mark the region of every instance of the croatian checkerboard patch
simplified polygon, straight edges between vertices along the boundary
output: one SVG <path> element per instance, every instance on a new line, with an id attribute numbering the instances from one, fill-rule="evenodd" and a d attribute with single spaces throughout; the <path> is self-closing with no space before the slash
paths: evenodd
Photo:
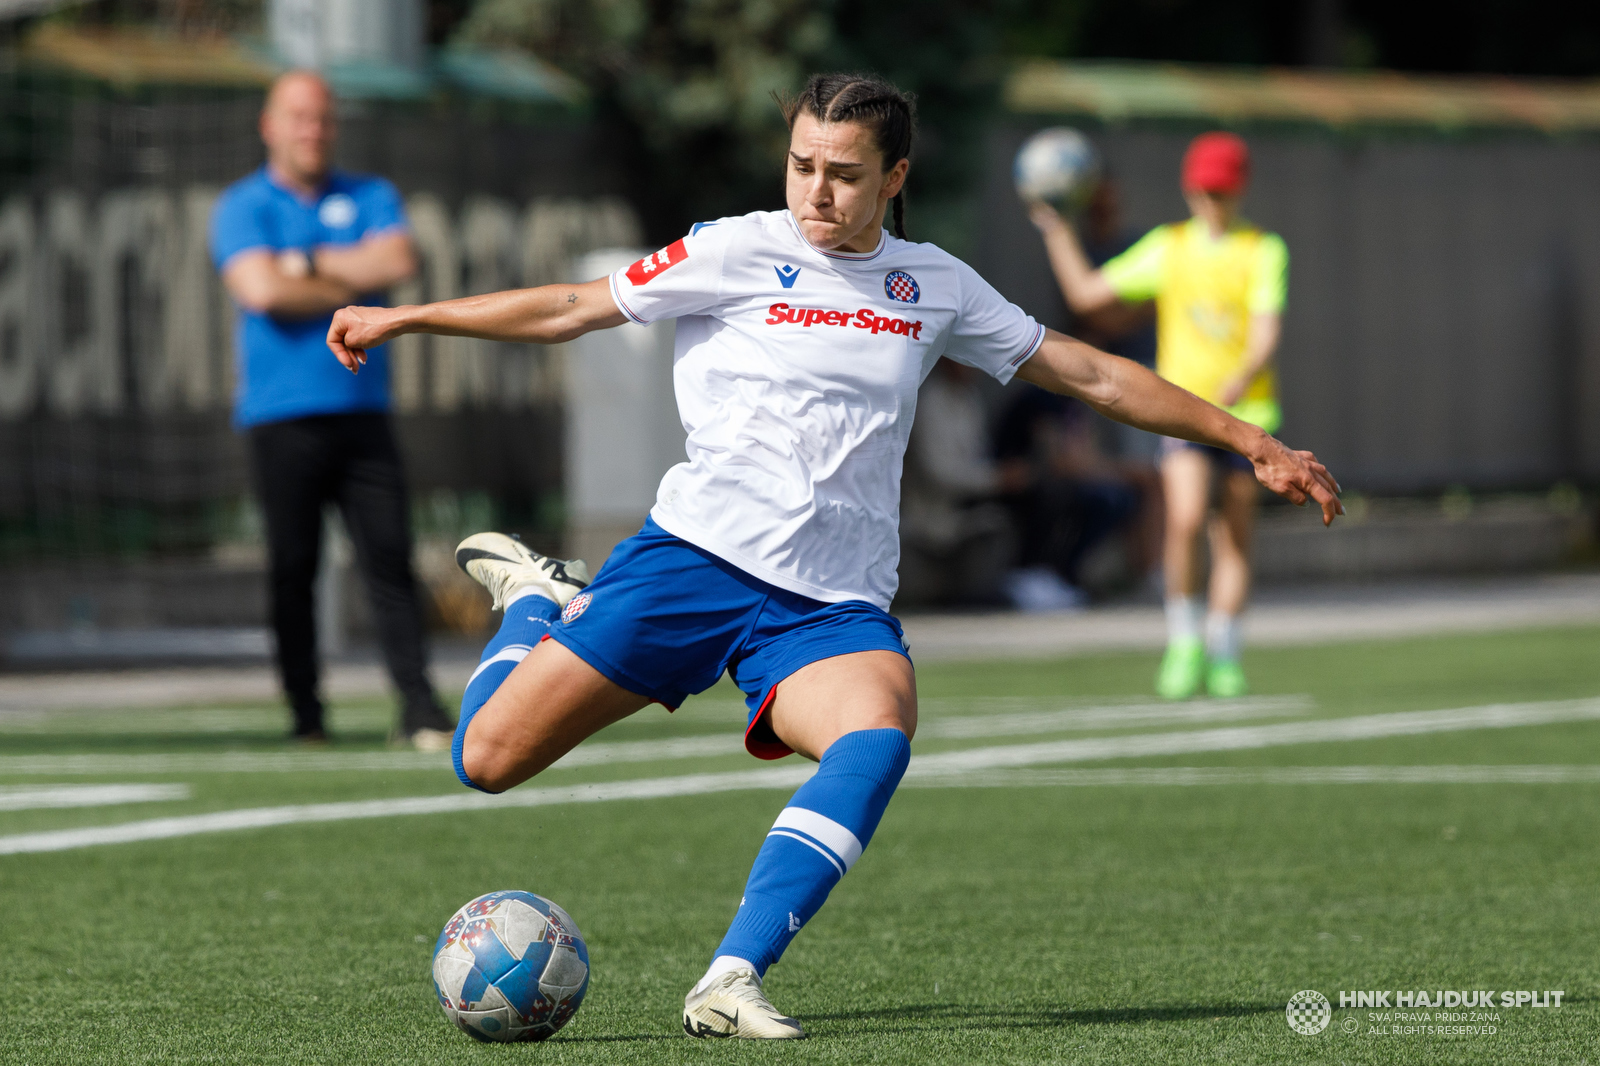
<path id="1" fill-rule="evenodd" d="M 917 303 L 920 298 L 920 287 L 914 278 L 906 272 L 896 270 L 888 273 L 885 279 L 885 290 L 887 295 L 891 300 L 911 304 Z"/>
<path id="2" fill-rule="evenodd" d="M 583 614 L 592 600 L 592 593 L 580 593 L 572 598 L 561 611 L 561 619 L 563 623 L 571 623 Z"/>

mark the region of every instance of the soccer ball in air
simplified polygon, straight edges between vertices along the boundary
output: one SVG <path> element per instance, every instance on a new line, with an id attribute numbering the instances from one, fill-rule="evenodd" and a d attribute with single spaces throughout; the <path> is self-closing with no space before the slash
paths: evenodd
<path id="1" fill-rule="evenodd" d="M 1014 180 L 1019 195 L 1026 201 L 1046 201 L 1061 210 L 1076 211 L 1086 204 L 1100 179 L 1100 161 L 1094 147 L 1082 133 L 1069 127 L 1051 127 L 1034 134 L 1019 151 L 1014 161 Z"/>
<path id="2" fill-rule="evenodd" d="M 558 905 L 533 893 L 507 890 L 481 895 L 458 910 L 445 926 L 436 943 L 432 966 L 433 983 L 444 1013 L 459 1028 L 480 1041 L 539 1041 L 557 1032 L 579 1008 L 587 989 L 590 970 L 586 945 L 573 919 Z"/>

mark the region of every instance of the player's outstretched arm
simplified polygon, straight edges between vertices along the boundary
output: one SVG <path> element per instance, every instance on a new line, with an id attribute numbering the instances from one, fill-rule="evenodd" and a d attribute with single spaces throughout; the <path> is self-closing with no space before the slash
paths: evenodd
<path id="1" fill-rule="evenodd" d="M 1168 382 L 1136 362 L 1110 355 L 1051 329 L 1039 349 L 1019 370 L 1017 376 L 1051 391 L 1078 397 L 1105 416 L 1161 435 L 1177 437 L 1234 451 L 1250 460 L 1260 483 L 1299 506 L 1313 499 L 1321 508 L 1325 526 L 1343 511 L 1337 483 L 1311 452 L 1291 450 L 1262 429 L 1236 419 L 1220 408 Z"/>
<path id="2" fill-rule="evenodd" d="M 627 320 L 611 297 L 608 278 L 575 285 L 554 285 L 475 296 L 423 305 L 394 307 L 345 307 L 335 313 L 327 338 L 328 345 L 340 362 L 353 373 L 366 361 L 366 351 L 406 333 L 426 333 L 512 342 L 551 344 L 567 341 L 592 331 L 621 325 Z"/>

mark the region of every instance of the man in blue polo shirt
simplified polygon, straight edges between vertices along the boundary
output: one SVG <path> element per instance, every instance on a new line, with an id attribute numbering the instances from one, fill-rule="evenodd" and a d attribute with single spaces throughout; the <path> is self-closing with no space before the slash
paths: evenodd
<path id="1" fill-rule="evenodd" d="M 313 587 L 320 550 L 323 506 L 339 505 L 363 571 L 384 656 L 403 703 L 395 735 L 424 749 L 448 747 L 454 723 L 444 714 L 427 678 L 421 609 L 410 561 L 411 539 L 403 471 L 389 419 L 388 365 L 379 348 L 361 375 L 351 375 L 331 355 L 325 342 L 333 311 L 346 305 L 381 302 L 381 293 L 416 271 L 417 259 L 398 193 L 386 180 L 334 171 L 330 163 L 336 133 L 334 99 L 320 76 L 304 71 L 283 75 L 271 86 L 259 125 L 269 158 L 261 169 L 224 190 L 213 211 L 211 254 L 238 309 L 235 425 L 248 434 L 269 544 L 272 617 L 281 679 L 294 715 L 294 736 L 311 741 L 324 739 L 314 624 Z"/>

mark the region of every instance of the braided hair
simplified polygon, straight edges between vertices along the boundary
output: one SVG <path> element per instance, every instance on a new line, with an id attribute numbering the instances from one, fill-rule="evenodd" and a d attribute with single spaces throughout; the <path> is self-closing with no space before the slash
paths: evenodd
<path id="1" fill-rule="evenodd" d="M 821 123 L 858 123 L 869 128 L 883 159 L 885 173 L 899 161 L 910 157 L 915 131 L 915 97 L 876 76 L 832 73 L 813 75 L 796 97 L 780 101 L 786 122 L 791 126 L 800 114 L 809 115 Z M 901 239 L 906 239 L 904 224 L 904 187 L 892 200 L 894 234 Z"/>

